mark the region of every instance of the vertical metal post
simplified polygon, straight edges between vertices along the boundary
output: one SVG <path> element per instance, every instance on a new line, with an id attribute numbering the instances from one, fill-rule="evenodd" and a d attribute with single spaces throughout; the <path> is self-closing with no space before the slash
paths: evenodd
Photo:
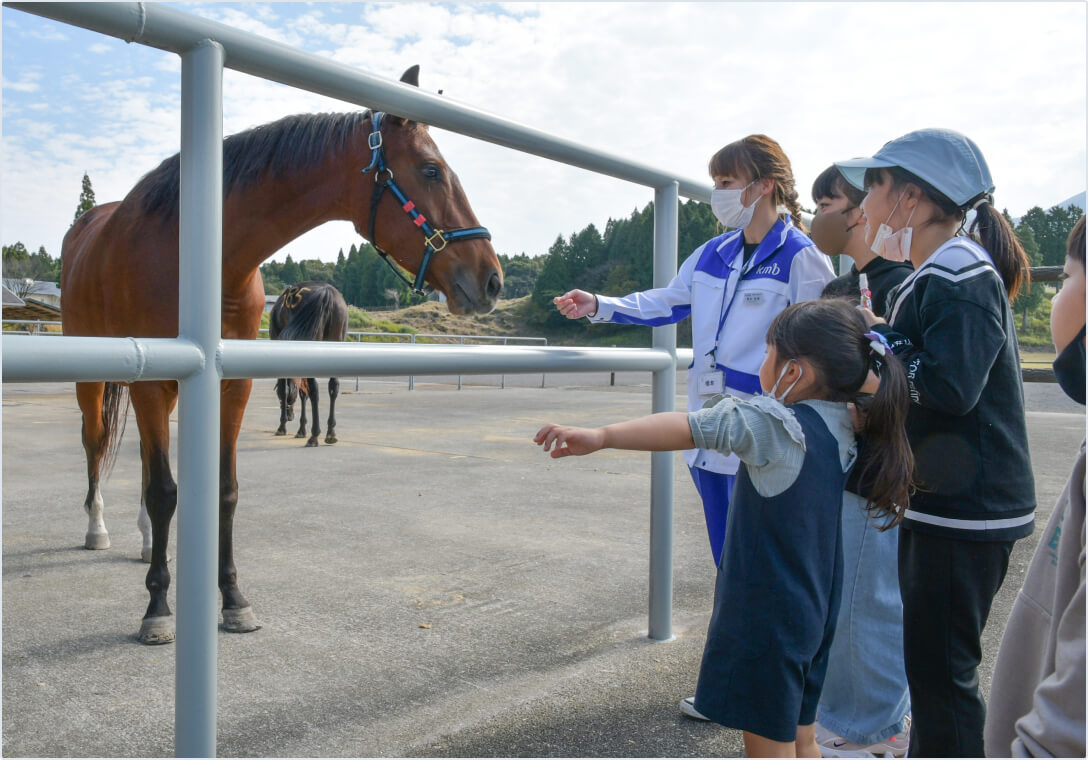
<path id="1" fill-rule="evenodd" d="M 220 378 L 216 358 L 221 335 L 222 255 L 222 151 L 223 129 L 222 86 L 224 51 L 220 44 L 206 39 L 182 56 L 180 184 L 179 335 L 195 342 L 203 351 L 207 361 L 200 372 L 179 382 L 176 656 L 175 719 L 175 754 L 179 757 L 214 757 L 216 749 L 217 671 L 217 586 L 220 428 Z"/>
<path id="2" fill-rule="evenodd" d="M 672 598 L 673 503 L 674 452 L 652 452 L 651 457 L 651 508 L 649 610 L 648 636 L 651 640 L 666 641 L 673 638 L 671 622 Z M 654 215 L 654 287 L 665 287 L 677 273 L 679 197 L 677 181 L 655 190 Z M 676 370 L 674 362 L 668 368 L 653 373 L 652 398 L 652 412 L 673 411 L 675 403 Z M 676 358 L 676 325 L 653 327 L 653 348 L 668 351 Z"/>
<path id="3" fill-rule="evenodd" d="M 414 389 L 414 376 L 409 376 L 409 389 L 410 391 Z M 414 345 L 416 342 L 414 333 L 410 335 L 410 343 Z"/>
<path id="4" fill-rule="evenodd" d="M 462 376 L 458 374 L 458 384 L 457 386 L 459 391 L 462 390 Z M 464 338 L 463 336 L 459 338 L 459 344 L 464 346 Z"/>

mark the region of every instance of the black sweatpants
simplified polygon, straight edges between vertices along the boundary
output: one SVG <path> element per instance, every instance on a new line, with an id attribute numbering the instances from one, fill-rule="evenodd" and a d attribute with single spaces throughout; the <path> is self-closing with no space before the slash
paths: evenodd
<path id="1" fill-rule="evenodd" d="M 909 756 L 914 757 L 984 757 L 983 734 L 986 708 L 978 685 L 977 668 L 981 660 L 981 636 L 995 595 L 1004 580 L 1013 542 L 980 542 L 937 536 L 903 528 L 900 535 L 898 569 L 903 606 L 905 667 L 910 692 L 912 712 Z"/>

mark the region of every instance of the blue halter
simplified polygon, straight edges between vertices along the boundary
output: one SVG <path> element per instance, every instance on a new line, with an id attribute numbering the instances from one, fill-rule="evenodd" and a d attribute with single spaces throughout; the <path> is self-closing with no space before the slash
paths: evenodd
<path id="1" fill-rule="evenodd" d="M 372 112 L 372 131 L 367 140 L 372 153 L 370 165 L 362 171 L 363 175 L 374 170 L 375 188 L 371 198 L 368 239 L 396 275 L 418 295 L 424 295 L 423 287 L 426 271 L 434 254 L 443 250 L 448 243 L 480 238 L 490 240 L 490 232 L 484 227 L 459 228 L 447 230 L 435 230 L 424 215 L 420 213 L 394 180 L 393 171 L 386 165 L 381 130 L 381 123 L 385 114 L 381 112 Z M 424 254 L 414 283 L 405 277 L 389 255 L 377 243 L 375 236 L 376 210 L 386 188 L 390 190 L 425 238 Z"/>

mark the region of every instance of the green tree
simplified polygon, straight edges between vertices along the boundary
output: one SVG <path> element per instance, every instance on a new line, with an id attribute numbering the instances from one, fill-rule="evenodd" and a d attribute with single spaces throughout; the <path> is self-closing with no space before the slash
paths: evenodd
<path id="1" fill-rule="evenodd" d="M 95 194 L 88 174 L 85 172 L 82 179 L 82 188 L 77 207 L 74 214 L 73 223 L 80 218 L 81 215 L 96 205 Z"/>
<path id="2" fill-rule="evenodd" d="M 302 274 L 300 269 L 296 262 L 295 263 L 289 254 L 287 254 L 279 273 L 281 281 L 287 286 L 292 285 L 302 280 Z"/>
<path id="3" fill-rule="evenodd" d="M 1021 315 L 1021 332 L 1026 333 L 1030 316 L 1042 303 L 1045 297 L 1045 290 L 1043 284 L 1033 284 L 1021 289 L 1012 305 L 1014 312 Z M 1028 258 L 1031 266 L 1040 266 L 1042 258 L 1040 250 L 1031 227 L 1022 222 L 1015 227 L 1015 233 Z"/>

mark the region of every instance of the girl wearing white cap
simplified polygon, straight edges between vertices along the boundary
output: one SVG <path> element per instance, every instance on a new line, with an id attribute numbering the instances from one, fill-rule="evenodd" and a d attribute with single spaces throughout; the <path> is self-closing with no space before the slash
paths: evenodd
<path id="1" fill-rule="evenodd" d="M 868 193 L 861 205 L 873 251 L 890 259 L 908 258 L 916 269 L 889 297 L 885 321 L 868 312 L 868 317 L 906 366 L 911 401 L 907 430 L 915 456 L 917 490 L 903 519 L 899 549 L 899 575 L 904 615 L 904 656 L 913 713 L 910 741 L 910 756 L 982 756 L 985 706 L 978 688 L 977 667 L 981 659 L 981 636 L 994 596 L 1003 582 L 1013 542 L 1034 532 L 1035 493 L 1028 448 L 1018 347 L 1009 303 L 1026 277 L 1028 261 L 1009 224 L 993 205 L 994 186 L 984 156 L 972 140 L 949 129 L 924 129 L 889 142 L 871 158 L 837 162 L 844 173 L 863 174 Z M 967 213 L 976 213 L 968 236 L 962 235 Z"/>

